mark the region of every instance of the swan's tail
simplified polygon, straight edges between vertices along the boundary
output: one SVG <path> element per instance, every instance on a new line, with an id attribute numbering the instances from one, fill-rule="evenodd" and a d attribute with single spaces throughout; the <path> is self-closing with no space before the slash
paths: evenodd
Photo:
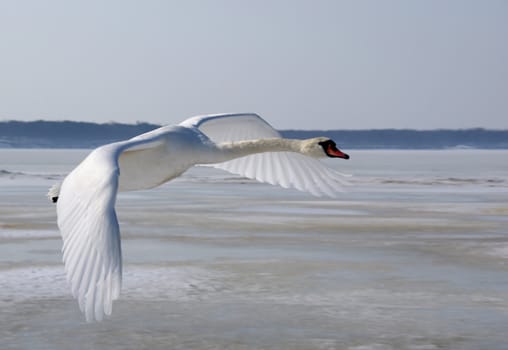
<path id="1" fill-rule="evenodd" d="M 59 183 L 54 184 L 49 190 L 47 194 L 48 198 L 54 203 L 56 203 L 58 199 L 60 191 L 61 183 L 62 182 L 57 182 Z"/>

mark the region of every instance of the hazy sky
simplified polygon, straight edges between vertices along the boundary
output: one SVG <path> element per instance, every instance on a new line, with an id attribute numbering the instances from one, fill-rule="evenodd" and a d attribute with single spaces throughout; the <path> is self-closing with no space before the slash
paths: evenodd
<path id="1" fill-rule="evenodd" d="M 193 115 L 223 112 L 257 112 L 278 128 L 313 129 L 404 128 L 465 128 L 469 127 L 508 128 L 508 1 L 502 0 L 340 1 L 266 1 L 216 0 L 212 1 L 98 0 L 75 1 L 1 0 L 0 5 L 0 120 L 64 120 L 133 122 L 142 121 L 171 125 Z"/>

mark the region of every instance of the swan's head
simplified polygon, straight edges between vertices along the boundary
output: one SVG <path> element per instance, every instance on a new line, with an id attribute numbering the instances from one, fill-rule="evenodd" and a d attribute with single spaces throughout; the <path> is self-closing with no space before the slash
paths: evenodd
<path id="1" fill-rule="evenodd" d="M 303 154 L 316 158 L 322 158 L 327 157 L 336 158 L 349 159 L 349 155 L 341 151 L 336 147 L 336 143 L 332 140 L 328 138 L 324 137 L 315 138 L 302 141 L 301 149 Z"/>

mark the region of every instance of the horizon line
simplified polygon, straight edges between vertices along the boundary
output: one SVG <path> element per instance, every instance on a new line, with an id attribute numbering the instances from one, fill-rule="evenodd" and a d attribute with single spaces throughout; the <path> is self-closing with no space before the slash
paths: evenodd
<path id="1" fill-rule="evenodd" d="M 403 127 L 369 128 L 368 127 L 364 128 L 346 129 L 342 128 L 334 129 L 323 129 L 321 128 L 311 129 L 279 128 L 275 130 L 290 131 L 363 131 L 389 130 L 404 131 L 443 131 L 474 130 L 497 131 L 508 131 L 508 128 L 494 128 L 478 126 L 476 127 L 460 127 L 452 128 L 448 127 L 430 128 L 427 129 Z M 61 120 L 53 120 L 37 119 L 28 121 L 22 120 L 8 119 L 10 120 L 0 120 L 0 123 L 35 123 L 39 122 L 50 123 L 80 123 L 96 125 L 118 125 L 133 126 L 146 124 L 160 127 L 166 125 L 171 125 L 169 124 L 162 124 L 145 121 L 137 121 L 132 123 L 128 122 L 106 121 L 108 122 L 81 121 L 65 119 Z"/>

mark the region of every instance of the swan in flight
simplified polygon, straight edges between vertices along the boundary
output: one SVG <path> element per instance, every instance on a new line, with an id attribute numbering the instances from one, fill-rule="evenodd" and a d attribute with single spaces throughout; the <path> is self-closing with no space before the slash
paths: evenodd
<path id="1" fill-rule="evenodd" d="M 327 157 L 349 159 L 348 155 L 337 149 L 335 142 L 325 137 L 303 140 L 285 139 L 272 127 L 257 114 L 222 114 L 194 117 L 186 120 L 178 125 L 162 127 L 127 140 L 104 145 L 94 150 L 58 184 L 50 189 L 48 196 L 56 205 L 58 226 L 63 239 L 63 260 L 67 277 L 71 290 L 88 322 L 102 320 L 105 315 L 111 315 L 113 301 L 119 297 L 122 277 L 122 267 L 120 231 L 115 208 L 117 192 L 153 188 L 179 176 L 194 165 L 208 165 L 263 182 L 308 192 L 318 196 L 323 195 L 333 196 L 339 190 L 340 174 L 314 159 Z"/>

